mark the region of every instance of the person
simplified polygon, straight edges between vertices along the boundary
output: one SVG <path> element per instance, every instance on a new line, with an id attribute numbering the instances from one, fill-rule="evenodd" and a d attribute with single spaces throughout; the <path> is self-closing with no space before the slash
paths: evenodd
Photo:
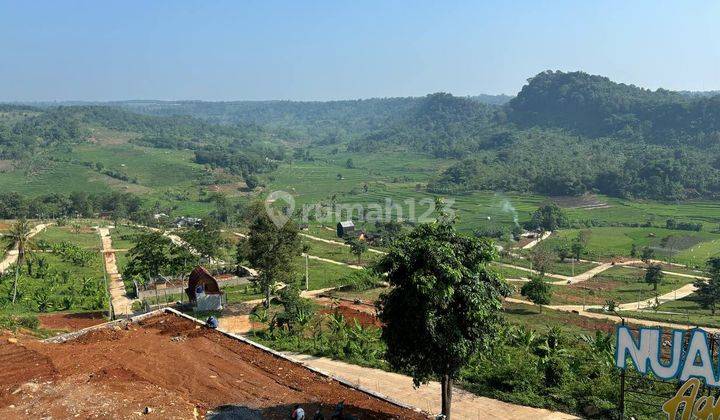
<path id="1" fill-rule="evenodd" d="M 218 326 L 218 321 L 216 317 L 214 316 L 210 316 L 206 322 L 206 324 L 209 328 L 216 329 Z"/>
<path id="2" fill-rule="evenodd" d="M 317 409 L 314 415 L 313 420 L 325 420 L 325 418 L 323 414 L 322 415 L 321 407 Z"/>
<path id="3" fill-rule="evenodd" d="M 344 401 L 340 401 L 336 406 L 332 415 L 331 420 L 343 420 L 344 418 Z"/>
<path id="4" fill-rule="evenodd" d="M 294 420 L 305 420 L 305 413 L 302 407 L 298 404 L 297 403 L 294 410 L 291 415 L 291 419 Z"/>

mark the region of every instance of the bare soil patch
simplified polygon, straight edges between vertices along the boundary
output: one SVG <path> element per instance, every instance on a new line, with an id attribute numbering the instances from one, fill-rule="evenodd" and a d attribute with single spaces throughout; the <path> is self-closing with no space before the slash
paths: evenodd
<path id="1" fill-rule="evenodd" d="M 289 361 L 175 315 L 168 314 L 155 316 L 124 328 L 98 330 L 62 344 L 52 344 L 23 339 L 18 343 L 0 342 L 0 355 L 9 354 L 15 357 L 0 357 L 0 372 L 36 369 L 39 360 L 45 367 L 35 372 L 10 375 L 0 373 L 0 418 L 65 418 L 78 417 L 127 418 L 136 417 L 146 406 L 152 409 L 149 417 L 164 418 L 193 418 L 195 409 L 201 416 L 213 408 L 228 404 L 243 406 L 260 411 L 263 418 L 286 419 L 295 403 L 301 404 L 309 414 L 321 406 L 326 418 L 330 417 L 332 406 L 344 399 L 348 413 L 364 419 L 415 419 L 426 418 L 420 413 L 399 407 L 344 385 Z"/>
<path id="2" fill-rule="evenodd" d="M 580 196 L 562 196 L 550 197 L 551 201 L 555 202 L 559 207 L 572 209 L 575 208 L 590 209 L 607 208 L 612 207 L 605 202 L 601 201 L 595 194 L 588 194 Z"/>
<path id="3" fill-rule="evenodd" d="M 12 160 L 6 160 L 0 159 L 0 172 L 9 171 L 14 169 L 14 161 Z"/>
<path id="4" fill-rule="evenodd" d="M 42 315 L 38 316 L 41 328 L 53 330 L 74 331 L 100 324 L 107 321 L 102 312 L 91 312 L 87 313 L 58 313 Z"/>

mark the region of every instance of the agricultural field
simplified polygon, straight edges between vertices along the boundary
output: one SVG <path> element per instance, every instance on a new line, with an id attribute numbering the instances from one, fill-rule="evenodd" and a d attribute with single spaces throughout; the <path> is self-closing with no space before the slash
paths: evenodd
<path id="1" fill-rule="evenodd" d="M 38 242 L 44 241 L 49 243 L 66 242 L 72 243 L 87 249 L 95 249 L 99 250 L 102 246 L 100 237 L 95 229 L 90 226 L 72 223 L 67 224 L 69 225 L 61 226 L 52 225 L 48 227 L 33 238 Z"/>
<path id="2" fill-rule="evenodd" d="M 308 258 L 309 290 L 315 290 L 342 285 L 342 279 L 358 270 L 356 270 L 340 265 L 309 259 Z M 301 257 L 297 257 L 296 266 L 299 280 L 301 278 L 304 286 L 304 275 L 305 259 Z"/>
<path id="3" fill-rule="evenodd" d="M 603 227 L 587 229 L 582 229 L 587 239 L 586 259 L 606 260 L 619 257 L 630 257 L 631 249 L 634 243 L 638 251 L 645 247 L 649 247 L 655 251 L 656 257 L 667 259 L 673 262 L 685 264 L 698 267 L 704 265 L 706 260 L 711 256 L 720 254 L 720 234 L 703 231 L 698 232 L 674 230 L 659 228 Z M 557 232 L 554 236 L 558 238 L 572 239 L 578 236 L 580 229 L 568 229 Z M 545 241 L 545 247 L 552 247 L 553 243 L 552 237 Z"/>
<path id="4" fill-rule="evenodd" d="M 644 282 L 644 271 L 636 268 L 622 267 L 613 267 L 589 280 L 571 285 L 552 285 L 552 292 L 551 305 L 603 305 L 610 300 L 620 303 L 626 303 L 640 301 L 652 298 L 657 295 L 661 295 L 670 292 L 694 281 L 692 278 L 669 275 L 665 275 L 656 292 L 651 285 Z"/>
<path id="5" fill-rule="evenodd" d="M 664 303 L 657 307 L 657 311 L 653 310 L 633 311 L 623 311 L 621 314 L 628 317 L 658 321 L 669 322 L 698 326 L 713 327 L 717 328 L 720 327 L 720 310 L 714 316 L 710 309 L 703 309 L 697 301 L 695 295 L 691 295 L 680 299 Z"/>
<path id="6" fill-rule="evenodd" d="M 578 275 L 591 269 L 599 265 L 597 263 L 589 261 L 580 261 L 575 263 L 568 261 L 553 261 L 550 265 L 547 271 L 549 273 L 569 276 Z M 526 258 L 517 258 L 509 256 L 500 256 L 499 261 L 503 263 L 526 268 L 532 268 L 532 262 Z M 544 242 L 537 246 L 544 246 Z"/>
<path id="7" fill-rule="evenodd" d="M 309 247 L 308 254 L 314 256 L 329 259 L 347 264 L 355 265 L 368 266 L 377 261 L 381 256 L 381 254 L 367 251 L 361 255 L 361 259 L 359 263 L 356 256 L 352 254 L 349 247 L 331 244 L 306 238 L 303 238 L 302 242 Z"/>
<path id="8" fill-rule="evenodd" d="M 134 226 L 126 225 L 120 225 L 110 230 L 110 233 L 112 241 L 112 245 L 113 249 L 120 250 L 128 250 L 133 247 L 134 243 L 134 236 L 143 232 L 143 229 Z"/>
<path id="9" fill-rule="evenodd" d="M 515 325 L 522 326 L 541 332 L 554 327 L 569 334 L 576 336 L 582 334 L 593 334 L 597 331 L 610 332 L 614 330 L 615 323 L 611 321 L 600 320 L 584 317 L 577 314 L 545 308 L 540 312 L 539 307 L 526 304 L 506 302 L 503 306 L 503 312 L 508 323 Z"/>

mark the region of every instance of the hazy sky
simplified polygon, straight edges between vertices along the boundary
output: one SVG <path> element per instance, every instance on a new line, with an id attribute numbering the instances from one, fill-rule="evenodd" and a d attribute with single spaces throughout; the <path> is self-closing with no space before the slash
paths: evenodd
<path id="1" fill-rule="evenodd" d="M 458 95 L 516 93 L 529 77 L 545 69 L 580 70 L 655 89 L 660 86 L 678 90 L 720 90 L 720 1 L 467 1 L 286 1 L 103 1 L 66 1 L 0 0 L 0 101 L 61 100 L 178 99 L 228 100 L 255 99 L 336 99 L 387 96 L 415 96 L 443 90 Z"/>

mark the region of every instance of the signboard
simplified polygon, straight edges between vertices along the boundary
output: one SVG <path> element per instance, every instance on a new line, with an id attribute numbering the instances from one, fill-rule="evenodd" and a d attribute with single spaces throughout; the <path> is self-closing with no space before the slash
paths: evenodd
<path id="1" fill-rule="evenodd" d="M 669 337 L 658 328 L 643 328 L 633 330 L 624 325 L 617 328 L 615 364 L 618 368 L 625 370 L 630 361 L 639 373 L 665 380 L 678 380 L 681 384 L 675 395 L 662 405 L 662 409 L 669 419 L 720 419 L 720 398 L 716 401 L 713 396 L 700 394 L 703 385 L 710 387 L 720 388 L 720 367 L 713 351 L 714 344 L 706 332 L 700 329 L 671 331 Z"/>

